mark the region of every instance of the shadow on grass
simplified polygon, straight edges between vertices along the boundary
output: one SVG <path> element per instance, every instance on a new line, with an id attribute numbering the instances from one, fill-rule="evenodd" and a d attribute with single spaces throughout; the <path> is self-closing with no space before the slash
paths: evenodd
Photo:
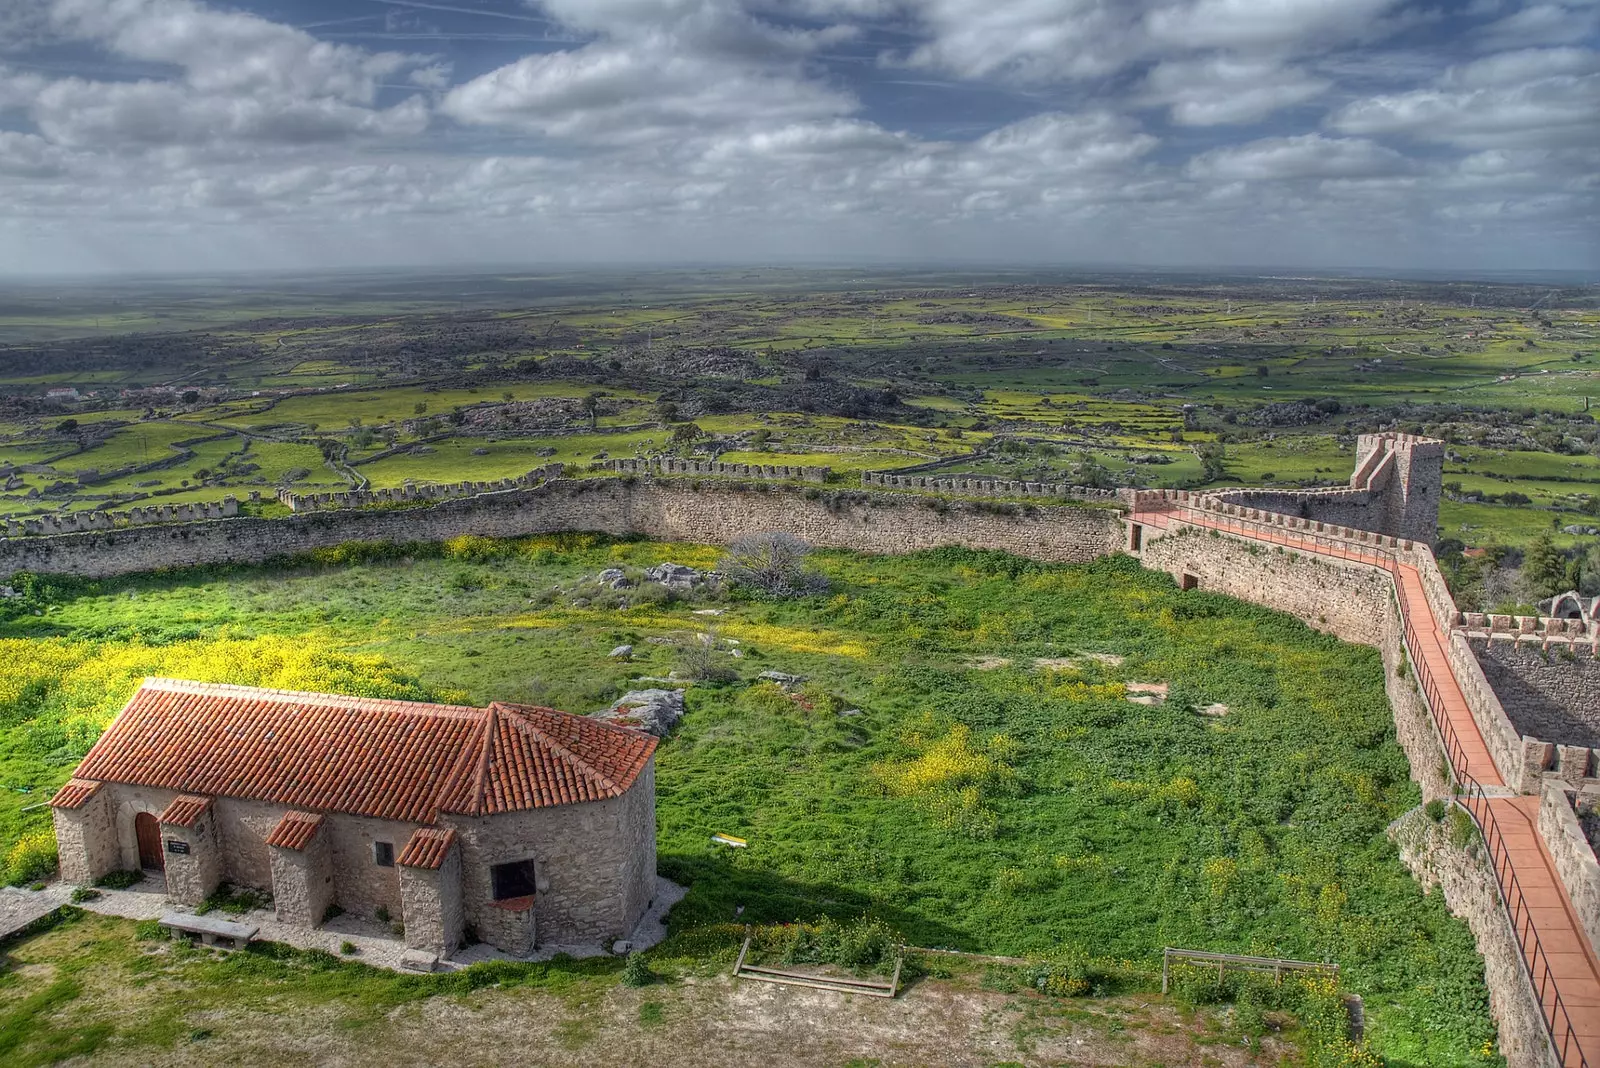
<path id="1" fill-rule="evenodd" d="M 827 915 L 844 922 L 868 915 L 881 920 L 912 945 L 951 947 L 962 945 L 968 936 L 954 928 L 930 920 L 924 915 L 887 903 L 861 892 L 829 883 L 809 883 L 766 871 L 741 868 L 724 855 L 664 854 L 658 857 L 658 870 L 663 877 L 690 888 L 688 895 L 668 913 L 669 928 L 674 935 L 694 927 L 714 924 L 814 922 Z"/>

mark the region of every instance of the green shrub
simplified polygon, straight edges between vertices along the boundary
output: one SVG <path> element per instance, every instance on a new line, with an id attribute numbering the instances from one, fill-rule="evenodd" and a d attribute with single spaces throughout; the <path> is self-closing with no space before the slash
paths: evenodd
<path id="1" fill-rule="evenodd" d="M 340 944 L 340 953 L 347 956 L 357 954 L 360 950 L 354 943 L 348 940 L 343 940 Z"/>
<path id="2" fill-rule="evenodd" d="M 1441 822 L 1447 811 L 1447 803 L 1442 799 L 1435 798 L 1427 802 L 1424 806 L 1425 813 L 1430 820 L 1435 823 Z"/>
<path id="3" fill-rule="evenodd" d="M 118 870 L 109 873 L 96 881 L 95 886 L 106 889 L 121 890 L 127 889 L 141 881 L 144 877 L 142 871 L 134 870 Z"/>
<path id="4" fill-rule="evenodd" d="M 623 984 L 632 987 L 643 987 L 656 981 L 658 977 L 651 969 L 641 954 L 633 953 L 627 957 L 621 972 L 621 980 Z"/>
<path id="5" fill-rule="evenodd" d="M 79 904 L 88 901 L 99 899 L 102 895 L 101 891 L 90 887 L 84 887 L 80 886 L 74 888 L 70 896 L 70 901 L 75 904 Z"/>
<path id="6" fill-rule="evenodd" d="M 1459 806 L 1451 807 L 1450 816 L 1450 838 L 1452 843 L 1458 847 L 1465 848 L 1476 839 L 1477 831 L 1476 826 L 1467 812 Z"/>

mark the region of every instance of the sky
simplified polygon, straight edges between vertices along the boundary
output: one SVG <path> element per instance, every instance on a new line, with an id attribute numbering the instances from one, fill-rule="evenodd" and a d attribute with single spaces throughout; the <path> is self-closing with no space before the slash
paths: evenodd
<path id="1" fill-rule="evenodd" d="M 484 264 L 856 263 L 1343 267 L 1464 270 L 1600 269 L 1600 0 L 239 0 L 0 0 L 0 274 L 192 272 Z"/>

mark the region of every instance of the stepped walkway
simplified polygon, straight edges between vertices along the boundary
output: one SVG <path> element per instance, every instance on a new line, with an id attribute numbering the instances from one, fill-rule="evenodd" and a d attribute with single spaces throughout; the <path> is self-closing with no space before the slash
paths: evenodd
<path id="1" fill-rule="evenodd" d="M 1443 634 L 1428 604 L 1422 578 L 1417 568 L 1389 553 L 1356 545 L 1334 547 L 1295 536 L 1290 532 L 1186 507 L 1136 512 L 1129 519 L 1152 530 L 1167 530 L 1175 520 L 1307 553 L 1365 564 L 1388 571 L 1394 583 L 1405 631 L 1406 646 L 1460 790 L 1458 800 L 1481 828 L 1506 913 L 1519 944 L 1526 971 L 1543 1012 L 1557 1062 L 1564 1068 L 1600 1067 L 1600 961 L 1586 936 L 1537 827 L 1539 797 L 1512 794 L 1495 765 L 1451 668 Z"/>

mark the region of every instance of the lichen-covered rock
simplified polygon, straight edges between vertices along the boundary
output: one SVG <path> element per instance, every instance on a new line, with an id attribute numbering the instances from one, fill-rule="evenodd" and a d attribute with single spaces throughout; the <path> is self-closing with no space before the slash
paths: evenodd
<path id="1" fill-rule="evenodd" d="M 618 700 L 607 710 L 597 713 L 595 717 L 645 731 L 658 737 L 665 737 L 684 715 L 684 698 L 681 689 L 653 689 L 631 691 Z"/>

